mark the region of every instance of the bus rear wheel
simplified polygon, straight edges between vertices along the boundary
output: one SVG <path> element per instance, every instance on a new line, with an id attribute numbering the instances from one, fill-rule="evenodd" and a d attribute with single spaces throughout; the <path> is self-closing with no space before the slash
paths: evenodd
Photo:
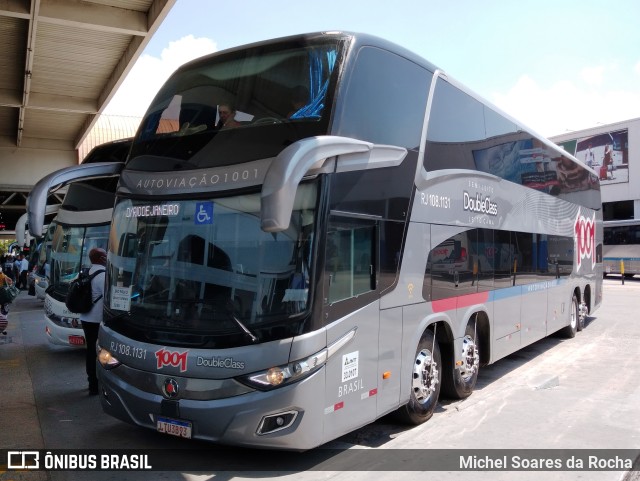
<path id="1" fill-rule="evenodd" d="M 575 293 L 572 298 L 570 310 L 570 324 L 563 328 L 560 332 L 563 337 L 568 338 L 575 338 L 578 329 L 579 315 L 579 308 L 577 298 Z"/>
<path id="2" fill-rule="evenodd" d="M 398 418 L 403 422 L 417 425 L 425 422 L 431 418 L 436 407 L 440 392 L 442 367 L 440 349 L 431 331 L 425 331 L 417 347 L 412 373 L 410 398 L 408 403 L 400 408 L 396 413 Z"/>
<path id="3" fill-rule="evenodd" d="M 465 399 L 471 395 L 477 382 L 480 360 L 480 356 L 477 339 L 475 322 L 467 324 L 462 342 L 462 364 L 458 367 L 455 366 L 455 357 L 452 352 L 451 355 L 445 356 L 442 389 L 445 396 L 452 399 Z"/>

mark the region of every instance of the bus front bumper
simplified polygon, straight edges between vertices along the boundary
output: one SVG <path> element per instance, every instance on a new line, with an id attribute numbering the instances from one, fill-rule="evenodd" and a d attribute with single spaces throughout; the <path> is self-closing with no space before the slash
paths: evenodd
<path id="1" fill-rule="evenodd" d="M 183 430 L 181 434 L 172 434 L 229 445 L 261 447 L 302 451 L 315 447 L 322 443 L 325 381 L 324 368 L 299 383 L 270 391 L 250 391 L 240 395 L 218 399 L 199 400 L 189 399 L 172 400 L 162 395 L 144 391 L 124 381 L 118 371 L 124 372 L 124 377 L 143 376 L 154 378 L 154 383 L 160 386 L 171 379 L 179 384 L 189 380 L 141 371 L 122 365 L 108 371 L 98 364 L 101 404 L 106 413 L 123 421 L 163 432 L 163 420 L 168 420 L 188 426 L 188 431 Z M 284 418 L 284 428 L 278 428 L 278 417 Z"/>
<path id="2" fill-rule="evenodd" d="M 83 331 L 81 327 L 76 328 L 74 327 L 63 327 L 53 322 L 45 315 L 45 330 L 48 339 L 51 344 L 58 345 L 76 347 L 84 347 L 86 344 Z"/>

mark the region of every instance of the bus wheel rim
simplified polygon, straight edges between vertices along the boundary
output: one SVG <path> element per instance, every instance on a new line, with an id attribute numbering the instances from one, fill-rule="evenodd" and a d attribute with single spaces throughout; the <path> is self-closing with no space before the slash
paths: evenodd
<path id="1" fill-rule="evenodd" d="M 465 335 L 463 340 L 462 357 L 462 364 L 460 368 L 460 375 L 463 381 L 467 381 L 473 377 L 478 370 L 479 362 L 479 352 L 473 338 L 469 335 Z"/>
<path id="2" fill-rule="evenodd" d="M 438 367 L 434 361 L 433 363 L 431 354 L 428 350 L 424 349 L 417 354 L 414 365 L 412 386 L 416 399 L 420 404 L 424 404 L 428 402 L 431 395 L 435 392 L 438 381 Z"/>
<path id="3" fill-rule="evenodd" d="M 576 328 L 577 324 L 577 317 L 576 313 L 577 311 L 577 307 L 575 301 L 572 301 L 571 306 L 570 322 L 571 328 Z"/>

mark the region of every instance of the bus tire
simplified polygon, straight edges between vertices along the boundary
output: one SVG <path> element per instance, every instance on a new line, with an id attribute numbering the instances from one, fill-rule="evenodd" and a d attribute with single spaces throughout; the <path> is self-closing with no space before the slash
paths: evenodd
<path id="1" fill-rule="evenodd" d="M 579 319 L 579 308 L 577 298 L 574 294 L 571 301 L 570 322 L 567 326 L 560 331 L 561 335 L 566 338 L 574 338 L 577 332 Z"/>
<path id="2" fill-rule="evenodd" d="M 396 411 L 396 417 L 403 422 L 416 425 L 426 422 L 433 414 L 437 405 L 440 391 L 442 366 L 439 346 L 435 339 L 432 331 L 427 330 L 423 334 L 417 347 L 412 370 L 410 401 Z"/>
<path id="3" fill-rule="evenodd" d="M 586 316 L 581 315 L 581 308 L 579 304 L 578 309 L 578 316 L 577 320 L 576 331 L 578 332 L 582 331 L 585 327 L 586 320 Z"/>
<path id="4" fill-rule="evenodd" d="M 463 364 L 457 369 L 455 365 L 455 356 L 452 352 L 444 357 L 443 364 L 442 392 L 444 396 L 451 399 L 465 399 L 471 395 L 475 387 L 478 376 L 480 360 L 480 354 L 476 334 L 475 323 L 471 322 L 467 324 L 463 340 L 462 355 L 462 360 Z"/>

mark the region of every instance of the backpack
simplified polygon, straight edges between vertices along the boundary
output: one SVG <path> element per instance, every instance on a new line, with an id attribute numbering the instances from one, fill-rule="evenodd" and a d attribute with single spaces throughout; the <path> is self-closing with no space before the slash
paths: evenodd
<path id="1" fill-rule="evenodd" d="M 91 283 L 94 277 L 101 273 L 105 272 L 104 268 L 89 275 L 88 270 L 82 268 L 77 278 L 72 281 L 69 286 L 65 301 L 65 305 L 71 312 L 78 313 L 86 313 L 90 311 L 95 303 L 103 296 L 101 295 L 95 300 L 92 299 L 92 290 Z"/>

